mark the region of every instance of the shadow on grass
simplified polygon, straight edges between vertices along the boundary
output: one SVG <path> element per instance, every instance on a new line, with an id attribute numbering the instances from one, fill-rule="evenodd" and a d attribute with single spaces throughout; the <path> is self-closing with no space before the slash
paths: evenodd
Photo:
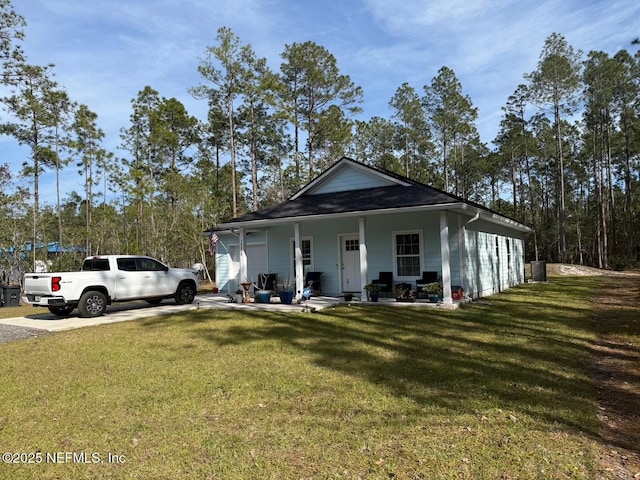
<path id="1" fill-rule="evenodd" d="M 634 452 L 636 470 L 640 465 L 638 458 L 640 440 L 640 279 L 638 275 L 630 276 L 623 275 L 606 278 L 599 290 L 595 310 L 597 320 L 596 329 L 598 337 L 594 350 L 594 361 L 593 377 L 598 385 L 599 408 L 604 430 L 603 436 L 610 445 Z"/>
<path id="2" fill-rule="evenodd" d="M 517 419 L 528 417 L 548 423 L 548 428 L 568 427 L 597 437 L 596 398 L 588 372 L 594 330 L 591 300 L 595 282 L 592 278 L 571 278 L 545 284 L 525 285 L 454 311 L 408 307 L 370 306 L 342 306 L 311 314 L 300 313 L 258 312 L 250 315 L 222 310 L 194 311 L 181 318 L 193 326 L 191 335 L 220 347 L 264 342 L 300 352 L 300 360 L 350 376 L 363 379 L 385 389 L 392 395 L 411 399 L 421 408 L 441 409 L 456 414 L 480 415 L 497 410 L 507 412 Z M 159 318 L 145 321 L 146 326 L 161 326 L 170 319 Z"/>

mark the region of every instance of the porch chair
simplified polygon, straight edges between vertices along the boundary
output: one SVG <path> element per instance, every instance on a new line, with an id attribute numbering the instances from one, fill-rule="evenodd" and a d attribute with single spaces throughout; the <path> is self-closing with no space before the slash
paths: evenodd
<path id="1" fill-rule="evenodd" d="M 304 287 L 309 287 L 313 295 L 317 295 L 321 294 L 321 282 L 320 278 L 323 272 L 306 272 L 305 278 Z"/>
<path id="2" fill-rule="evenodd" d="M 393 272 L 379 272 L 378 278 L 374 280 L 370 283 L 379 285 L 379 291 L 381 295 L 385 297 L 392 292 L 393 286 Z"/>

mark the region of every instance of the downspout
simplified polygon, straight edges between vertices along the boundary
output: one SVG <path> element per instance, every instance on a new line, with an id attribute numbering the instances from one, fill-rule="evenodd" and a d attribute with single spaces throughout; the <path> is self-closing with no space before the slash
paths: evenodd
<path id="1" fill-rule="evenodd" d="M 468 225 L 473 222 L 474 222 L 479 219 L 480 213 L 480 211 L 477 211 L 474 217 L 473 217 L 465 223 Z"/>

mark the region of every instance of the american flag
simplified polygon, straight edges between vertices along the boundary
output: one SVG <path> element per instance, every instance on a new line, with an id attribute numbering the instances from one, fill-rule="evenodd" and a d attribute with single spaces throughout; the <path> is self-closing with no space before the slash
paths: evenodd
<path id="1" fill-rule="evenodd" d="M 216 245 L 219 239 L 216 233 L 212 232 L 210 240 L 209 249 L 209 251 L 210 255 L 214 255 L 216 251 Z"/>

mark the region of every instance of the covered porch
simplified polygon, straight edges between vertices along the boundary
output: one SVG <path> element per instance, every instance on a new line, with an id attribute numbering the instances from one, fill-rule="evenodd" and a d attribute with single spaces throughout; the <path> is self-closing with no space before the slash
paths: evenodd
<path id="1" fill-rule="evenodd" d="M 349 291 L 359 298 L 367 299 L 366 286 L 379 279 L 381 272 L 390 272 L 392 285 L 387 285 L 388 297 L 395 298 L 394 291 L 397 285 L 408 284 L 415 290 L 425 272 L 433 272 L 441 286 L 442 303 L 453 305 L 457 297 L 452 287 L 466 289 L 465 279 L 464 227 L 451 212 L 439 207 L 397 216 L 367 214 L 356 217 L 351 215 L 340 218 L 333 217 L 330 223 L 316 218 L 285 222 L 272 221 L 262 228 L 254 222 L 250 225 L 239 225 L 232 234 L 237 240 L 236 270 L 230 269 L 238 283 L 255 281 L 256 271 L 278 272 L 278 282 L 282 282 L 282 277 L 291 277 L 295 283 L 295 299 L 302 298 L 309 272 L 321 274 L 318 293 L 336 298 Z M 453 230 L 449 227 L 452 223 L 457 227 Z"/>

